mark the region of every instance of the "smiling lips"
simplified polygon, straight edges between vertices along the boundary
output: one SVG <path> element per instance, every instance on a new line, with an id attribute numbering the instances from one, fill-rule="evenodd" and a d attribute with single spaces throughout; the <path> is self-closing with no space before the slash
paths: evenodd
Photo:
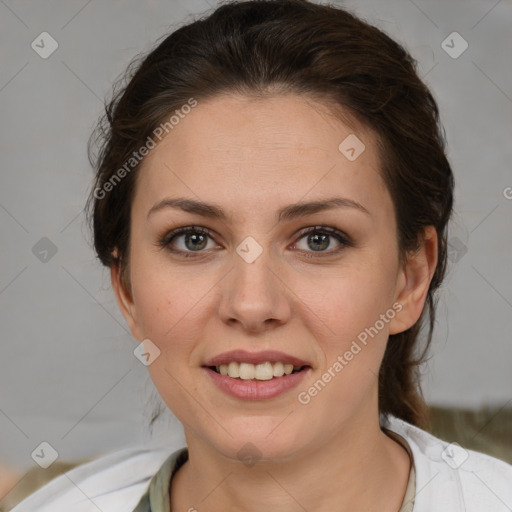
<path id="1" fill-rule="evenodd" d="M 220 389 L 232 396 L 244 399 L 259 399 L 272 398 L 297 385 L 306 372 L 303 370 L 311 370 L 312 366 L 305 361 L 278 351 L 265 351 L 253 353 L 242 350 L 236 350 L 221 354 L 207 361 L 203 366 Z"/>
<path id="2" fill-rule="evenodd" d="M 284 375 L 289 375 L 311 365 L 307 362 L 296 357 L 277 351 L 264 351 L 253 353 L 243 350 L 236 350 L 223 353 L 207 361 L 203 366 L 211 369 L 222 375 L 245 380 L 257 379 L 258 380 L 270 380 L 275 377 L 281 377 Z"/>

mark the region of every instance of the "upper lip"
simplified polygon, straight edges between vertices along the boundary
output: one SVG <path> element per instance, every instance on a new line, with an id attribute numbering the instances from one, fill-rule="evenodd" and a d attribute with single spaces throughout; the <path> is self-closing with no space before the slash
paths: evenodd
<path id="1" fill-rule="evenodd" d="M 308 362 L 294 356 L 279 351 L 269 350 L 271 351 L 250 352 L 243 350 L 234 350 L 222 353 L 208 360 L 203 366 L 219 366 L 222 364 L 228 364 L 234 361 L 240 363 L 244 362 L 254 364 L 259 364 L 267 362 L 273 363 L 280 362 L 284 364 L 293 364 L 294 367 L 311 366 Z"/>

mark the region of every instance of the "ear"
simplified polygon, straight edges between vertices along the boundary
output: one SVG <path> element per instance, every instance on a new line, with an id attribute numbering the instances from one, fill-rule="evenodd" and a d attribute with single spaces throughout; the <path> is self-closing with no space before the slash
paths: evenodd
<path id="1" fill-rule="evenodd" d="M 428 291 L 438 260 L 438 241 L 436 229 L 432 226 L 427 226 L 424 231 L 419 249 L 408 257 L 407 261 L 399 271 L 395 296 L 395 301 L 401 305 L 401 309 L 390 322 L 389 334 L 396 334 L 404 331 L 413 326 L 420 317 L 425 303 Z"/>
<path id="2" fill-rule="evenodd" d="M 131 293 L 126 288 L 121 277 L 121 262 L 118 260 L 110 267 L 112 287 L 116 297 L 119 308 L 127 323 L 134 338 L 139 341 L 143 339 L 141 326 L 140 326 L 134 302 Z"/>

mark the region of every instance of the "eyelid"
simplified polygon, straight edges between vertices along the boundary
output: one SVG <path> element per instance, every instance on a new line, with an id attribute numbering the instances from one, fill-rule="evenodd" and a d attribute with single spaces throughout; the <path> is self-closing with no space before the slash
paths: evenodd
<path id="1" fill-rule="evenodd" d="M 320 225 L 310 226 L 311 227 L 304 228 L 299 231 L 296 236 L 300 238 L 312 232 L 317 232 L 334 236 L 341 238 L 345 244 L 355 245 L 351 237 L 343 231 L 329 226 Z"/>

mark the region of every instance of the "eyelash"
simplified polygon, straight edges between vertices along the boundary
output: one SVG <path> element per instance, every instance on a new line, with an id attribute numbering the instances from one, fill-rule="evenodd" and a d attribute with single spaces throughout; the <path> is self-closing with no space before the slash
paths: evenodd
<path id="1" fill-rule="evenodd" d="M 330 236 L 336 239 L 342 245 L 338 248 L 330 251 L 308 251 L 298 250 L 308 258 L 331 256 L 340 252 L 349 247 L 354 247 L 354 243 L 350 237 L 337 229 L 325 226 L 313 226 L 315 227 L 305 228 L 299 232 L 297 240 L 294 245 L 300 240 L 311 234 L 322 234 Z M 166 233 L 164 236 L 160 237 L 157 245 L 173 253 L 185 258 L 190 258 L 199 257 L 203 255 L 205 251 L 184 251 L 171 248 L 171 242 L 180 235 L 189 234 L 196 234 L 205 235 L 213 240 L 212 233 L 210 230 L 199 226 L 185 226 L 187 227 L 178 228 Z"/>

